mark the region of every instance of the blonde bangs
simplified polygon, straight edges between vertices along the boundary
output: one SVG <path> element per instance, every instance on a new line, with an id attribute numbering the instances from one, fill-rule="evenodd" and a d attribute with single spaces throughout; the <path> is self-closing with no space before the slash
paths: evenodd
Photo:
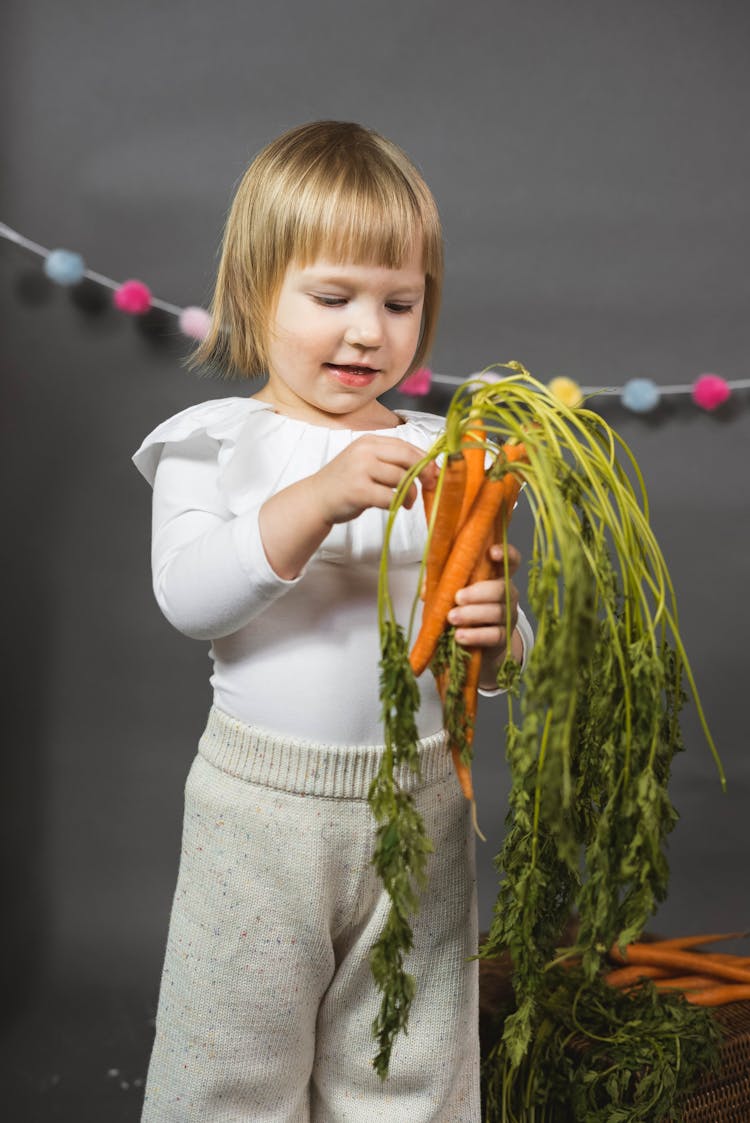
<path id="1" fill-rule="evenodd" d="M 402 268 L 416 249 L 421 251 L 425 272 L 434 273 L 437 265 L 433 239 L 428 239 L 423 214 L 415 197 L 406 184 L 348 174 L 348 170 L 332 185 L 318 182 L 307 184 L 300 194 L 293 222 L 294 229 L 289 231 L 293 259 L 304 266 L 319 258 L 358 264 L 369 264 L 395 269 Z"/>

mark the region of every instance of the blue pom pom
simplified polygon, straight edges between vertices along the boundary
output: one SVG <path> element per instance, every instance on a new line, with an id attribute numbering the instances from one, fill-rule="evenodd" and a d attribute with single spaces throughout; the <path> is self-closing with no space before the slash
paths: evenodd
<path id="1" fill-rule="evenodd" d="M 658 386 L 650 379 L 637 378 L 628 381 L 624 386 L 621 398 L 623 405 L 628 409 L 637 413 L 645 413 L 654 409 L 660 401 L 660 394 Z"/>
<path id="2" fill-rule="evenodd" d="M 48 278 L 57 284 L 69 286 L 81 281 L 85 272 L 85 265 L 82 257 L 77 253 L 63 249 L 55 249 L 48 254 L 44 263 L 44 271 Z"/>

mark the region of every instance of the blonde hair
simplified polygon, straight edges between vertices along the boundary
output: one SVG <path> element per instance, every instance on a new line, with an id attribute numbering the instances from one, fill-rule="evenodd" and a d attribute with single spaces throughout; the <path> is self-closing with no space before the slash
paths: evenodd
<path id="1" fill-rule="evenodd" d="M 273 141 L 254 159 L 239 183 L 226 223 L 212 306 L 212 327 L 191 358 L 190 366 L 206 366 L 228 376 L 253 377 L 267 372 L 266 342 L 281 284 L 290 262 L 305 266 L 323 254 L 332 259 L 400 268 L 421 241 L 426 284 L 420 341 L 407 374 L 421 366 L 435 337 L 443 276 L 443 239 L 436 202 L 421 175 L 398 145 L 355 123 L 320 121 L 295 128 Z"/>

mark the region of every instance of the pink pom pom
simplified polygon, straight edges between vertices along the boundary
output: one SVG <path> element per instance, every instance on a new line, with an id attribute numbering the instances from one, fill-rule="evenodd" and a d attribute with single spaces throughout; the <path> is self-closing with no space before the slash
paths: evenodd
<path id="1" fill-rule="evenodd" d="M 428 394 L 430 390 L 432 374 L 428 368 L 420 368 L 399 384 L 398 388 L 401 393 L 413 396 L 424 396 Z"/>
<path id="2" fill-rule="evenodd" d="M 126 313 L 133 315 L 141 315 L 148 311 L 151 306 L 152 296 L 148 287 L 142 281 L 132 279 L 123 282 L 114 294 L 114 303 L 117 308 Z"/>
<path id="3" fill-rule="evenodd" d="M 179 329 L 185 335 L 198 341 L 202 341 L 207 335 L 211 327 L 212 319 L 209 311 L 197 306 L 188 306 L 182 310 L 179 316 Z"/>
<path id="4" fill-rule="evenodd" d="M 712 411 L 716 409 L 730 397 L 730 388 L 724 379 L 714 374 L 707 373 L 699 376 L 693 385 L 692 396 L 696 405 L 705 410 Z"/>

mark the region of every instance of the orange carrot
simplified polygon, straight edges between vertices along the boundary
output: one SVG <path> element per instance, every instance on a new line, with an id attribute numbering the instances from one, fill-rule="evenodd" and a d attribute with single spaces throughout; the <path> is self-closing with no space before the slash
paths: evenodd
<path id="1" fill-rule="evenodd" d="M 502 541 L 502 521 L 508 522 L 509 521 L 518 498 L 522 482 L 518 476 L 509 476 L 507 479 L 507 493 L 501 509 L 501 518 L 499 521 L 499 540 Z"/>
<path id="2" fill-rule="evenodd" d="M 726 941 L 733 939 L 738 939 L 748 936 L 748 931 L 717 934 L 706 934 L 653 940 L 648 945 L 664 948 L 670 948 L 683 949 Z"/>
<path id="3" fill-rule="evenodd" d="M 462 761 L 460 751 L 455 742 L 452 742 L 450 748 L 454 769 L 464 795 L 469 802 L 474 803 L 474 794 L 472 777 L 470 768 Z"/>
<path id="4" fill-rule="evenodd" d="M 469 648 L 469 658 L 461 691 L 462 707 L 461 717 L 464 737 L 464 758 L 467 748 L 470 752 L 473 739 L 476 718 L 478 687 L 482 661 L 482 647 Z M 508 506 L 501 504 L 496 518 L 487 533 L 483 547 L 479 553 L 467 583 L 472 584 L 489 579 L 496 569 L 489 552 L 491 546 L 502 534 L 502 522 L 507 516 Z M 480 837 L 484 838 L 476 823 L 476 808 L 470 764 L 462 758 L 462 748 L 452 740 L 450 747 L 454 768 L 464 795 L 471 803 L 475 830 Z M 442 670 L 436 677 L 441 698 L 445 706 L 448 684 L 448 670 Z M 467 460 L 467 475 L 466 492 L 472 485 L 469 478 L 473 466 L 468 454 L 477 449 L 464 449 L 464 455 Z M 506 476 L 506 486 L 511 494 L 511 511 L 517 494 L 512 492 L 509 485 L 517 483 L 513 477 Z M 481 448 L 481 485 L 484 481 L 484 450 Z M 479 460 L 474 457 L 474 470 Z"/>
<path id="5" fill-rule="evenodd" d="M 659 978 L 669 975 L 668 969 L 646 965 L 631 965 L 609 971 L 604 975 L 604 979 L 608 984 L 619 988 L 629 986 L 646 978 Z"/>
<path id="6" fill-rule="evenodd" d="M 479 828 L 476 815 L 476 804 L 470 765 L 464 762 L 461 755 L 461 749 L 455 741 L 451 739 L 450 744 L 451 756 L 455 772 L 464 796 L 471 803 L 473 825 L 477 834 L 482 840 L 487 841 Z M 436 674 L 436 683 L 441 699 L 445 705 L 449 678 L 449 673 L 447 667 Z M 467 682 L 472 674 L 472 663 L 467 668 L 463 693 L 466 694 Z M 477 681 L 481 662 L 481 649 L 477 648 L 478 656 L 476 675 Z M 467 726 L 467 739 L 470 745 L 473 732 L 473 716 L 471 722 L 471 734 Z M 476 685 L 473 693 L 476 698 Z"/>
<path id="7" fill-rule="evenodd" d="M 501 446 L 499 456 L 508 463 L 515 463 L 523 460 L 527 460 L 527 452 L 526 447 L 521 441 L 514 442 L 507 442 Z"/>
<path id="8" fill-rule="evenodd" d="M 463 693 L 465 724 L 465 736 L 467 745 L 470 750 L 473 740 L 477 706 L 477 695 L 482 659 L 482 649 L 476 646 L 470 649 L 470 656 L 463 687 Z"/>
<path id="9" fill-rule="evenodd" d="M 659 966 L 688 973 L 703 974 L 709 971 L 718 978 L 750 984 L 750 969 L 715 961 L 711 962 L 710 957 L 704 954 L 671 948 L 660 948 L 656 945 L 645 943 L 628 945 L 623 956 L 617 948 L 611 949 L 610 956 L 618 962 L 629 964 Z"/>
<path id="10" fill-rule="evenodd" d="M 467 712 L 471 723 L 469 731 L 469 741 L 473 736 L 473 724 L 476 713 L 477 699 L 476 692 L 480 675 L 483 650 L 478 646 L 473 646 L 470 650 L 470 660 L 464 687 L 465 695 L 467 702 Z"/>
<path id="11" fill-rule="evenodd" d="M 469 578 L 468 584 L 472 584 L 489 579 L 495 573 L 497 568 L 490 555 L 490 547 L 502 538 L 502 522 L 504 518 L 505 504 L 503 503 L 500 508 L 497 516 L 490 527 L 485 539 L 484 546 L 478 555 L 473 569 Z M 505 477 L 505 485 L 508 490 L 511 477 Z"/>
<path id="12" fill-rule="evenodd" d="M 462 439 L 462 449 L 466 466 L 466 481 L 462 503 L 456 525 L 457 531 L 464 524 L 471 508 L 483 484 L 485 475 L 485 449 L 483 444 L 485 437 L 484 427 L 480 419 L 472 423 L 472 428 L 465 433 Z"/>
<path id="13" fill-rule="evenodd" d="M 722 1006 L 733 1002 L 750 1000 L 750 985 L 722 985 L 687 993 L 685 997 L 689 1004 L 705 1006 Z"/>
<path id="14" fill-rule="evenodd" d="M 428 604 L 435 589 L 453 543 L 465 489 L 467 468 L 464 454 L 459 452 L 448 456 L 445 468 L 445 473 L 425 568 L 424 591 L 425 604 Z M 433 500 L 428 502 L 431 510 L 434 499 L 433 492 Z"/>
<path id="15" fill-rule="evenodd" d="M 486 838 L 481 831 L 478 824 L 475 799 L 470 767 L 462 761 L 460 751 L 456 745 L 451 743 L 451 753 L 455 771 L 465 797 L 471 806 L 472 823 L 475 832 L 482 841 L 486 841 Z"/>
<path id="16" fill-rule="evenodd" d="M 499 478 L 488 473 L 464 525 L 458 533 L 433 594 L 426 599 L 421 628 L 410 655 L 410 663 L 415 674 L 420 675 L 429 664 L 440 636 L 445 626 L 448 613 L 454 605 L 456 593 L 466 584 L 472 573 L 492 527 L 513 482 L 512 474 Z M 522 445 L 513 446 L 513 459 L 519 459 L 526 453 Z M 510 450 L 506 458 L 511 459 Z"/>
<path id="17" fill-rule="evenodd" d="M 716 979 L 708 976 L 689 975 L 661 978 L 653 980 L 655 988 L 660 991 L 669 990 L 692 991 L 716 986 Z"/>
<path id="18" fill-rule="evenodd" d="M 710 956 L 711 960 L 715 960 L 721 962 L 733 963 L 737 966 L 746 967 L 750 966 L 750 957 L 746 957 L 723 953 L 712 952 Z"/>
<path id="19" fill-rule="evenodd" d="M 422 487 L 422 497 L 426 523 L 429 526 L 431 519 L 434 500 L 436 493 L 436 488 L 426 488 Z"/>
<path id="20" fill-rule="evenodd" d="M 470 660 L 464 684 L 463 693 L 467 725 L 466 732 L 468 743 L 472 744 L 476 715 L 478 698 L 477 694 L 482 661 L 482 648 L 478 646 L 468 647 L 470 654 Z M 484 547 L 479 556 L 468 583 L 473 584 L 490 579 L 496 571 L 496 567 L 491 558 L 489 551 L 496 538 L 494 526 L 487 536 Z"/>
<path id="21" fill-rule="evenodd" d="M 465 586 L 474 568 L 480 551 L 484 549 L 487 533 L 493 522 L 504 496 L 505 486 L 503 480 L 486 479 L 469 517 L 458 535 L 432 595 L 426 597 L 421 627 L 410 656 L 410 661 L 415 674 L 420 675 L 431 661 L 436 645 L 445 626 L 449 611 L 453 608 L 457 591 Z"/>
<path id="22" fill-rule="evenodd" d="M 469 661 L 466 667 L 465 676 L 461 694 L 462 700 L 462 721 L 466 747 L 470 750 L 473 740 L 478 698 L 478 688 L 482 659 L 482 649 L 478 645 L 469 649 Z M 477 827 L 475 813 L 476 808 L 471 771 L 471 765 L 463 759 L 461 748 L 452 740 L 450 746 L 454 768 L 464 795 L 472 804 L 475 829 L 481 838 L 485 839 Z M 488 534 L 484 549 L 478 559 L 470 579 L 470 583 L 487 579 L 491 576 L 494 568 L 489 553 L 489 548 L 495 538 L 494 529 Z M 438 684 L 442 700 L 445 705 L 448 682 L 448 670 L 439 675 Z M 445 724 L 450 725 L 446 719 Z"/>

